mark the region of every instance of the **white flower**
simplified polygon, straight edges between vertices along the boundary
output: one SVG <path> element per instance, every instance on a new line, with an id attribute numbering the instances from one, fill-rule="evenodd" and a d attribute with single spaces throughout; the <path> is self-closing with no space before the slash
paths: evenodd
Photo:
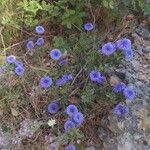
<path id="1" fill-rule="evenodd" d="M 56 123 L 56 120 L 55 119 L 51 119 L 49 120 L 48 121 L 48 125 L 53 128 Z"/>

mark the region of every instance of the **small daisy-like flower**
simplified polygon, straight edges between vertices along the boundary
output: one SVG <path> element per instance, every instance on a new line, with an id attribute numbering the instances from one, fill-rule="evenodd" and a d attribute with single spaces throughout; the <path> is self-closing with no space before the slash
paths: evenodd
<path id="1" fill-rule="evenodd" d="M 45 89 L 50 87 L 52 84 L 53 83 L 52 78 L 48 77 L 50 76 L 44 76 L 46 77 L 42 77 L 40 81 L 40 86 L 41 88 L 45 88 Z"/>
<path id="2" fill-rule="evenodd" d="M 61 58 L 62 54 L 62 52 L 58 49 L 53 49 L 50 53 L 51 58 L 54 60 L 59 60 Z"/>
<path id="3" fill-rule="evenodd" d="M 18 66 L 15 68 L 15 73 L 19 76 L 23 76 L 24 75 L 24 71 L 25 71 L 24 67 Z"/>
<path id="4" fill-rule="evenodd" d="M 55 124 L 56 126 L 56 120 L 55 119 L 51 119 L 49 120 L 48 121 L 48 125 L 53 128 L 54 126 Z"/>
<path id="5" fill-rule="evenodd" d="M 99 72 L 95 70 L 94 70 L 90 72 L 90 77 L 91 81 L 98 81 L 101 76 L 100 72 Z"/>
<path id="6" fill-rule="evenodd" d="M 73 121 L 69 120 L 65 122 L 64 126 L 65 132 L 69 132 L 71 129 L 75 128 L 75 123 Z"/>
<path id="7" fill-rule="evenodd" d="M 15 66 L 17 67 L 21 66 L 19 67 L 24 67 L 23 63 L 21 61 L 17 60 L 15 62 Z"/>
<path id="8" fill-rule="evenodd" d="M 128 49 L 124 50 L 125 59 L 126 61 L 130 61 L 133 57 L 133 53 L 132 49 Z"/>
<path id="9" fill-rule="evenodd" d="M 114 109 L 114 113 L 120 117 L 122 116 L 122 117 L 127 115 L 129 112 L 129 108 L 126 106 L 120 103 L 119 104 L 118 103 Z"/>
<path id="10" fill-rule="evenodd" d="M 13 55 L 11 55 L 7 57 L 7 63 L 12 64 L 16 61 L 16 57 Z"/>
<path id="11" fill-rule="evenodd" d="M 66 113 L 71 117 L 75 114 L 78 113 L 78 108 L 74 105 L 73 104 L 69 105 L 66 109 Z"/>
<path id="12" fill-rule="evenodd" d="M 30 50 L 34 48 L 35 44 L 34 45 L 33 41 L 28 41 L 26 46 L 28 50 L 29 49 Z"/>
<path id="13" fill-rule="evenodd" d="M 66 150 L 76 150 L 76 149 L 75 145 L 68 145 L 66 148 Z"/>
<path id="14" fill-rule="evenodd" d="M 73 117 L 73 119 L 77 126 L 81 125 L 83 123 L 84 119 L 84 117 L 82 113 L 80 112 L 76 113 L 75 113 Z"/>
<path id="15" fill-rule="evenodd" d="M 67 75 L 63 75 L 62 78 L 62 79 L 66 81 L 66 82 L 69 81 L 73 80 L 73 76 L 70 74 L 65 74 Z"/>
<path id="16" fill-rule="evenodd" d="M 131 41 L 129 39 L 125 38 L 122 39 L 117 41 L 116 44 L 117 48 L 120 49 L 124 50 L 131 49 Z"/>
<path id="17" fill-rule="evenodd" d="M 107 56 L 112 55 L 116 50 L 116 46 L 111 42 L 109 42 L 103 45 L 101 50 L 102 54 L 107 55 Z"/>
<path id="18" fill-rule="evenodd" d="M 136 94 L 133 88 L 128 86 L 128 87 L 125 88 L 123 92 L 125 97 L 129 100 L 131 101 L 135 99 L 136 95 Z"/>
<path id="19" fill-rule="evenodd" d="M 91 23 L 88 23 L 84 24 L 84 29 L 88 31 L 92 30 L 94 27 L 95 26 Z"/>
<path id="20" fill-rule="evenodd" d="M 36 42 L 36 45 L 41 46 L 44 44 L 44 40 L 41 36 L 41 38 L 38 38 Z"/>
<path id="21" fill-rule="evenodd" d="M 114 87 L 114 92 L 118 93 L 119 92 L 123 92 L 126 86 L 123 82 L 119 82 L 121 83 L 117 83 Z"/>
<path id="22" fill-rule="evenodd" d="M 51 103 L 48 105 L 48 112 L 54 114 L 55 112 L 56 114 L 59 109 L 59 107 L 58 103 L 53 103 L 55 102 Z"/>
<path id="23" fill-rule="evenodd" d="M 35 29 L 35 30 L 38 34 L 42 34 L 46 31 L 45 30 L 43 26 L 37 26 Z"/>

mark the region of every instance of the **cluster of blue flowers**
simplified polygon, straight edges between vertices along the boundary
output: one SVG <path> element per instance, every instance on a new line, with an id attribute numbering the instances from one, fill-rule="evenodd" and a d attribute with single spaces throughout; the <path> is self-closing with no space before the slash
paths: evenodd
<path id="1" fill-rule="evenodd" d="M 107 56 L 111 55 L 118 50 L 122 50 L 125 57 L 126 62 L 127 61 L 130 61 L 133 57 L 133 52 L 131 42 L 129 39 L 125 38 L 119 40 L 115 43 L 109 42 L 103 45 L 101 49 L 100 50 L 101 53 Z"/>
<path id="2" fill-rule="evenodd" d="M 41 46 L 44 44 L 44 39 L 41 37 L 39 37 L 35 43 L 31 40 L 27 42 L 27 46 L 26 44 L 27 49 L 31 50 L 36 46 L 34 45 Z M 40 34 L 39 35 L 44 33 L 45 31 L 44 27 L 42 26 L 37 26 L 35 29 L 36 33 Z"/>
<path id="3" fill-rule="evenodd" d="M 78 109 L 74 104 L 70 104 L 66 109 L 66 112 L 70 118 L 65 122 L 64 126 L 65 132 L 68 132 L 72 129 L 79 127 L 81 124 L 82 126 L 83 120 L 84 122 L 84 117 L 82 113 L 78 111 Z"/>
<path id="4" fill-rule="evenodd" d="M 131 101 L 130 102 L 134 100 L 136 96 L 136 93 L 134 89 L 132 89 L 134 88 L 130 86 L 126 86 L 125 83 L 121 82 L 119 83 L 118 83 L 114 86 L 113 91 L 114 89 L 114 92 L 118 93 L 122 92 L 125 97 L 127 100 L 127 101 Z M 114 113 L 119 116 L 126 116 L 129 112 L 129 111 L 128 107 L 120 103 L 117 105 L 116 106 L 114 110 Z"/>
<path id="5" fill-rule="evenodd" d="M 17 58 L 13 55 L 11 55 L 7 57 L 7 63 L 10 64 L 15 64 L 15 73 L 19 76 L 23 76 L 25 71 L 25 68 L 22 62 L 16 59 Z"/>

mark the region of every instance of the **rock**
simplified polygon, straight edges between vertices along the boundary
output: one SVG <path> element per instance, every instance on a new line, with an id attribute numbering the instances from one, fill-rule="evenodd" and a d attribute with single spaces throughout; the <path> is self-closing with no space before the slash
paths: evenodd
<path id="1" fill-rule="evenodd" d="M 148 53 L 150 52 L 150 46 L 145 47 L 143 50 L 142 48 L 143 53 L 147 54 Z"/>
<path id="2" fill-rule="evenodd" d="M 86 150 L 97 150 L 92 146 L 85 149 Z"/>

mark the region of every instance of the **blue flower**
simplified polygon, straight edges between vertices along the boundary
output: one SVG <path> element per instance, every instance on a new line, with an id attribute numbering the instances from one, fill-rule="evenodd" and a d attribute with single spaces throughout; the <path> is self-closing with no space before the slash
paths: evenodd
<path id="1" fill-rule="evenodd" d="M 44 44 L 44 40 L 41 36 L 41 38 L 38 38 L 36 42 L 36 43 L 38 46 L 42 46 Z"/>
<path id="2" fill-rule="evenodd" d="M 128 49 L 124 50 L 125 59 L 126 61 L 130 61 L 133 57 L 133 53 L 132 49 Z"/>
<path id="3" fill-rule="evenodd" d="M 61 67 L 62 66 L 68 63 L 67 59 L 61 59 L 63 60 L 59 60 L 58 63 Z"/>
<path id="4" fill-rule="evenodd" d="M 0 69 L 0 74 L 5 74 L 6 71 L 6 67 L 5 66 L 1 66 Z"/>
<path id="5" fill-rule="evenodd" d="M 13 55 L 11 55 L 7 57 L 7 63 L 12 64 L 16 61 L 16 57 Z"/>
<path id="6" fill-rule="evenodd" d="M 71 129 L 75 128 L 75 123 L 73 121 L 69 120 L 65 122 L 64 126 L 65 132 L 69 132 Z"/>
<path id="7" fill-rule="evenodd" d="M 114 109 L 114 113 L 120 117 L 122 117 L 126 116 L 129 112 L 129 108 L 126 106 L 120 103 L 119 104 L 118 103 Z"/>
<path id="8" fill-rule="evenodd" d="M 51 58 L 54 60 L 59 60 L 61 58 L 62 54 L 62 52 L 58 49 L 53 49 L 50 53 Z"/>
<path id="9" fill-rule="evenodd" d="M 28 41 L 26 46 L 28 50 L 29 49 L 30 50 L 34 48 L 34 44 L 33 41 Z"/>
<path id="10" fill-rule="evenodd" d="M 50 76 L 44 76 L 46 77 L 42 77 L 40 81 L 40 86 L 41 88 L 45 88 L 45 89 L 50 87 L 52 84 L 53 83 L 52 78 L 48 77 Z"/>
<path id="11" fill-rule="evenodd" d="M 83 123 L 84 119 L 84 117 L 82 113 L 81 112 L 77 112 L 79 113 L 75 113 L 73 116 L 73 119 L 77 126 L 81 125 Z"/>
<path id="12" fill-rule="evenodd" d="M 48 105 L 48 112 L 53 114 L 56 113 L 59 109 L 59 107 L 58 103 L 53 103 L 55 102 L 51 103 Z"/>
<path id="13" fill-rule="evenodd" d="M 109 42 L 103 45 L 101 50 L 102 54 L 107 55 L 108 56 L 112 54 L 116 51 L 116 47 L 115 44 L 111 43 L 113 42 Z"/>
<path id="14" fill-rule="evenodd" d="M 70 145 L 66 147 L 66 150 L 76 150 L 76 149 L 75 145 Z"/>
<path id="15" fill-rule="evenodd" d="M 117 48 L 120 49 L 124 50 L 131 49 L 131 41 L 129 39 L 125 38 L 122 39 L 117 41 L 116 44 Z"/>
<path id="16" fill-rule="evenodd" d="M 66 80 L 65 80 L 61 78 L 62 79 L 58 79 L 56 82 L 56 85 L 59 86 L 64 86 L 66 84 Z"/>
<path id="17" fill-rule="evenodd" d="M 62 79 L 66 81 L 66 82 L 69 81 L 73 80 L 73 76 L 70 74 L 65 74 L 67 75 L 63 75 L 62 78 Z"/>
<path id="18" fill-rule="evenodd" d="M 99 79 L 101 76 L 100 72 L 99 72 L 95 70 L 94 70 L 90 72 L 90 77 L 91 81 L 95 81 L 94 82 L 99 80 Z"/>
<path id="19" fill-rule="evenodd" d="M 119 92 L 123 92 L 126 86 L 123 82 L 119 82 L 121 83 L 117 83 L 114 87 L 114 92 L 118 93 Z"/>
<path id="20" fill-rule="evenodd" d="M 128 86 L 128 87 L 125 88 L 123 92 L 125 97 L 127 97 L 125 98 L 131 101 L 135 99 L 136 95 L 136 94 L 133 88 Z"/>
<path id="21" fill-rule="evenodd" d="M 78 110 L 76 106 L 72 104 L 71 104 L 66 108 L 66 112 L 71 118 L 74 114 L 78 113 Z"/>
<path id="22" fill-rule="evenodd" d="M 21 66 L 19 67 L 24 67 L 23 63 L 20 61 L 16 60 L 15 64 L 17 68 L 18 67 Z"/>
<path id="23" fill-rule="evenodd" d="M 95 26 L 91 23 L 88 23 L 84 24 L 84 29 L 88 31 L 92 30 L 94 27 Z"/>
<path id="24" fill-rule="evenodd" d="M 104 83 L 106 80 L 105 76 L 103 76 L 101 75 L 96 82 L 99 84 L 104 84 Z"/>
<path id="25" fill-rule="evenodd" d="M 18 66 L 15 68 L 15 73 L 19 76 L 23 76 L 24 75 L 24 71 L 25 71 L 24 67 Z"/>
<path id="26" fill-rule="evenodd" d="M 37 26 L 35 29 L 35 30 L 38 34 L 42 34 L 46 31 L 45 30 L 43 26 Z"/>

